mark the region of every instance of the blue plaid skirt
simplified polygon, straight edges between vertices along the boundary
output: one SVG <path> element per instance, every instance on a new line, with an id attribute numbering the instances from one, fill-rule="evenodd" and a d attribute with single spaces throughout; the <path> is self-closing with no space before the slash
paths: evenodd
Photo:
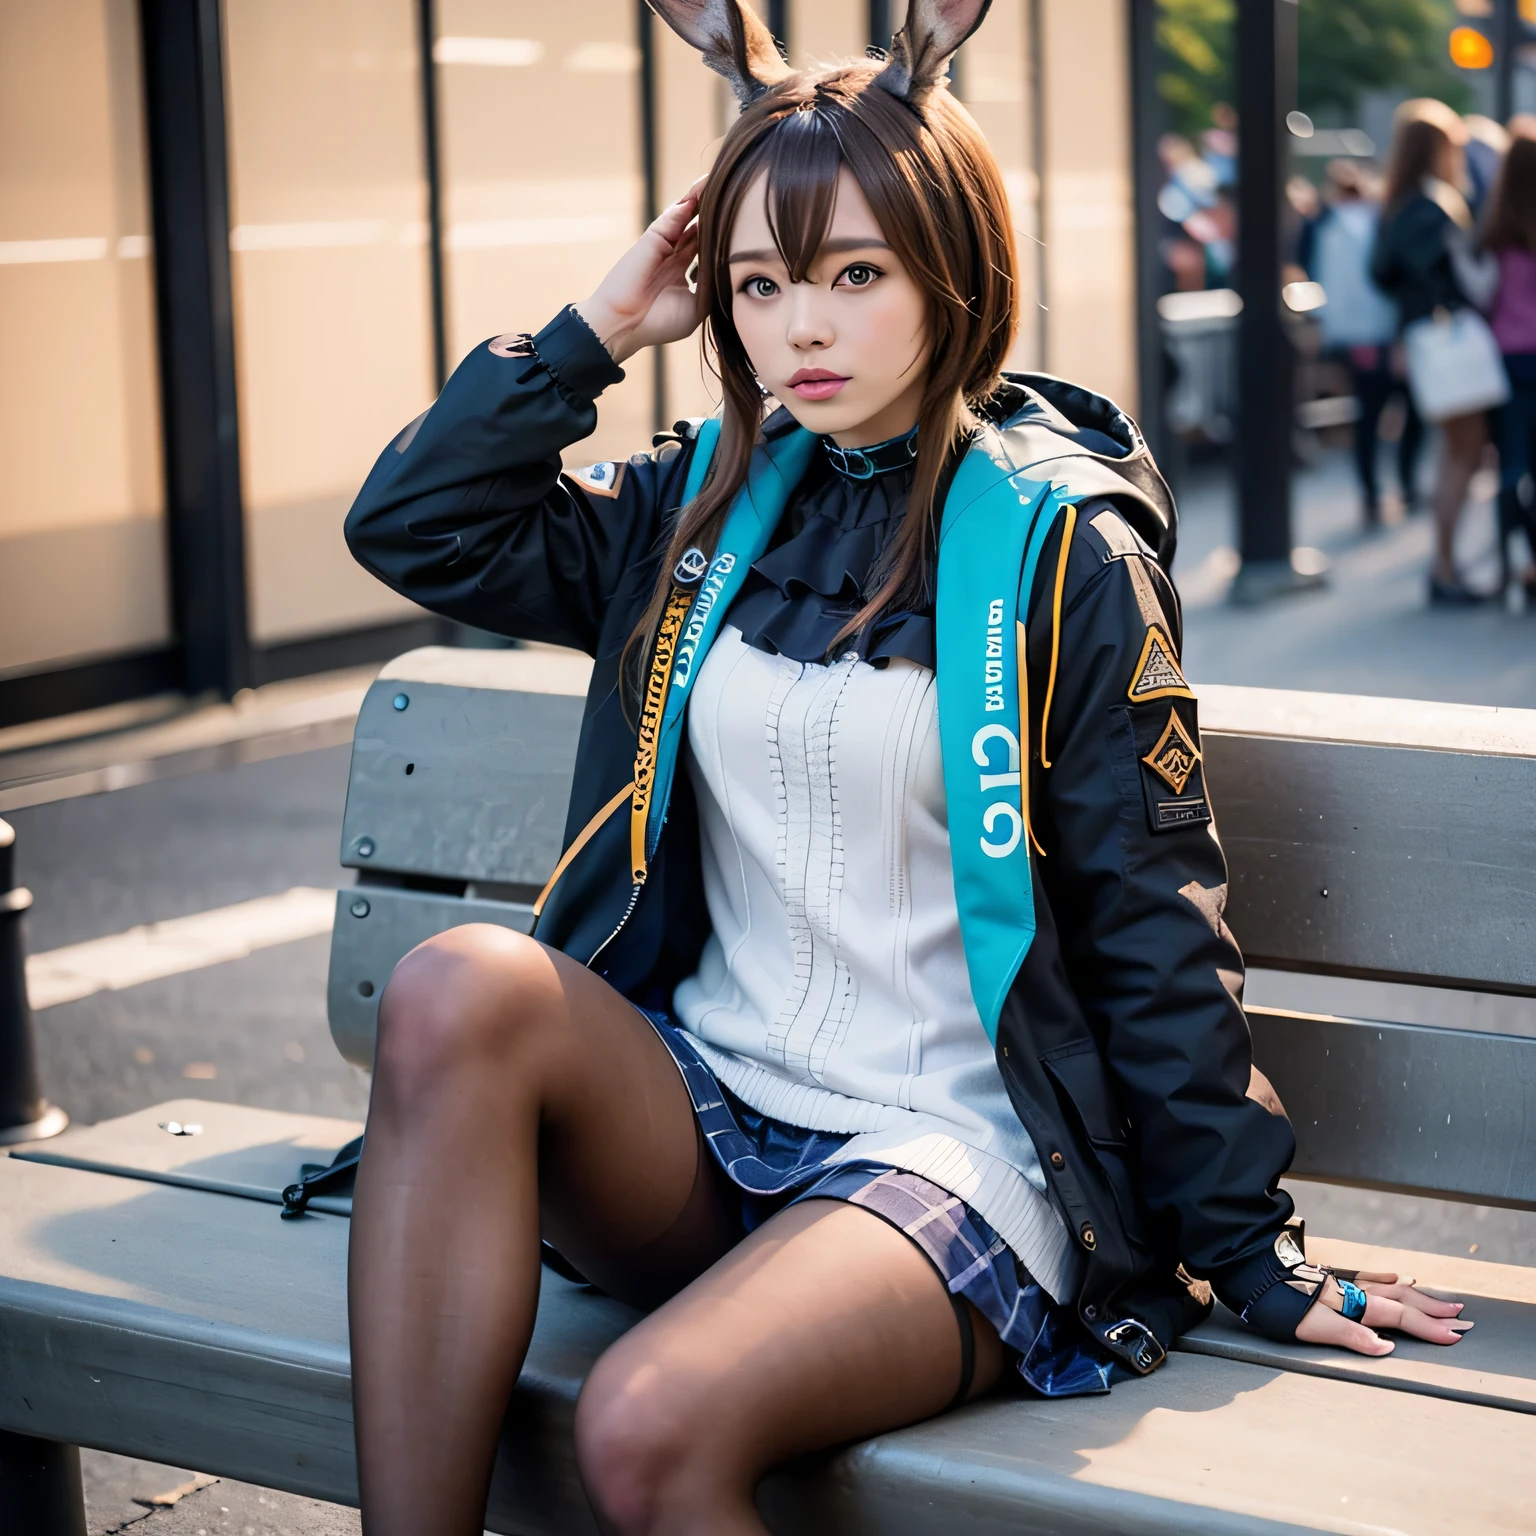
<path id="1" fill-rule="evenodd" d="M 960 1199 L 921 1176 L 874 1162 L 828 1163 L 828 1159 L 850 1139 L 849 1135 L 798 1129 L 754 1111 L 724 1087 L 666 1013 L 641 1009 L 670 1051 L 681 1072 L 707 1145 L 725 1174 L 740 1192 L 743 1232 L 750 1232 L 778 1212 L 804 1199 L 836 1199 L 868 1209 L 905 1233 L 927 1255 L 952 1294 L 968 1299 L 995 1328 L 1023 1382 L 1043 1396 L 1060 1397 L 1107 1392 L 1118 1368 L 1068 1308 L 1055 1302 L 1033 1278 L 987 1222 Z"/>

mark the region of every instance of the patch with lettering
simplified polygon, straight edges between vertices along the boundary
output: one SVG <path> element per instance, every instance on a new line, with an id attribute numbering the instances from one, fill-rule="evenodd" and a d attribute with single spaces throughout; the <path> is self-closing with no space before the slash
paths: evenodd
<path id="1" fill-rule="evenodd" d="M 1191 698 L 1165 707 L 1140 708 L 1130 711 L 1149 829 L 1156 834 L 1211 823 L 1212 817 L 1205 786 L 1195 700 Z"/>
<path id="2" fill-rule="evenodd" d="M 1161 626 L 1150 625 L 1127 693 L 1132 702 L 1141 703 L 1165 697 L 1180 697 L 1193 699 L 1194 695 L 1178 666 L 1172 644 Z"/>
<path id="3" fill-rule="evenodd" d="M 620 462 L 601 462 L 573 472 L 569 476 L 589 494 L 609 498 L 618 497 L 627 464 Z"/>

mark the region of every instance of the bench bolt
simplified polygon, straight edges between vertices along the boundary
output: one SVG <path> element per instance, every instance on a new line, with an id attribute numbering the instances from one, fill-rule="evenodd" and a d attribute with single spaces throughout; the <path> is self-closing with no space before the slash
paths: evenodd
<path id="1" fill-rule="evenodd" d="M 364 898 L 357 898 L 350 904 L 350 912 L 357 919 L 367 918 L 371 910 L 369 902 Z"/>
<path id="2" fill-rule="evenodd" d="M 22 927 L 24 913 L 32 903 L 31 892 L 14 884 L 15 832 L 8 823 L 0 819 L 0 1146 L 42 1139 L 64 1130 L 69 1117 L 44 1099 L 38 1074 L 35 1036 L 26 983 L 25 952 Z"/>
<path id="3" fill-rule="evenodd" d="M 409 702 L 409 696 L 403 693 L 397 693 L 392 700 L 392 706 L 398 712 L 402 712 L 408 708 Z"/>
<path id="4" fill-rule="evenodd" d="M 365 836 L 359 839 L 355 849 L 360 858 L 370 858 L 375 851 L 376 846 L 373 839 Z"/>

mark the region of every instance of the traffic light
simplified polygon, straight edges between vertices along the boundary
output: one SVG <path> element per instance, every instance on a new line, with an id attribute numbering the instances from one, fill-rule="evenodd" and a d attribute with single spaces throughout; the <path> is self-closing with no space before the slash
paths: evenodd
<path id="1" fill-rule="evenodd" d="M 1449 52 L 1452 63 L 1462 69 L 1479 70 L 1488 68 L 1494 62 L 1494 48 L 1488 37 L 1474 27 L 1459 26 L 1451 30 L 1448 41 Z M 1536 11 L 1536 0 L 1521 0 L 1522 13 L 1529 7 Z"/>

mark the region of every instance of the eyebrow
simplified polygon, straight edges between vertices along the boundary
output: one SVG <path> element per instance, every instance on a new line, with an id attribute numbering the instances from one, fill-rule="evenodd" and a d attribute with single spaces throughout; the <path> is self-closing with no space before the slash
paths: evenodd
<path id="1" fill-rule="evenodd" d="M 825 241 L 816 254 L 837 254 L 866 249 L 892 249 L 887 242 L 877 237 L 847 237 Z M 730 253 L 728 264 L 782 260 L 781 254 L 775 249 L 756 249 Z"/>

